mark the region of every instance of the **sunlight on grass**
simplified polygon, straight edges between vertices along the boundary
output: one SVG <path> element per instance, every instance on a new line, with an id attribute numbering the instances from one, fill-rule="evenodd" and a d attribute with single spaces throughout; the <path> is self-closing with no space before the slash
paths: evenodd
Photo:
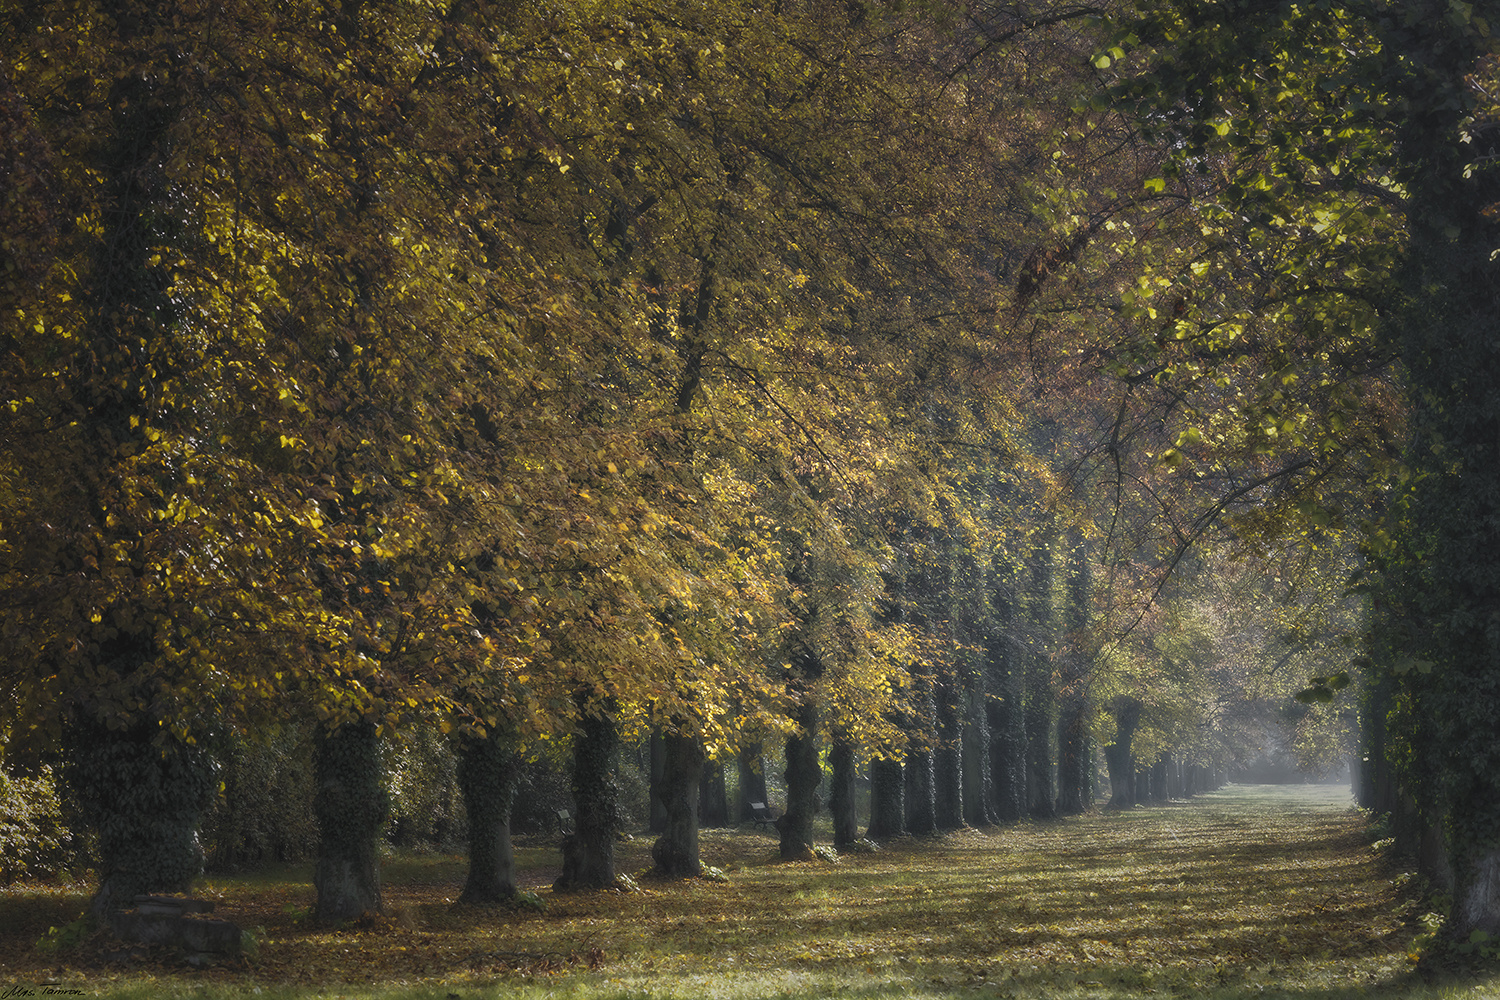
<path id="1" fill-rule="evenodd" d="M 6 948 L 13 980 L 77 983 L 91 994 L 118 997 L 335 997 L 405 1000 L 499 997 L 662 1000 L 825 997 L 1134 998 L 1155 995 L 1352 1000 L 1356 997 L 1474 1000 L 1496 995 L 1499 978 L 1449 987 L 1424 986 L 1412 973 L 1405 953 L 1413 935 L 1395 868 L 1371 847 L 1344 789 L 1233 787 L 1185 804 L 897 842 L 838 861 L 778 863 L 773 838 L 748 831 L 704 831 L 704 861 L 732 871 L 728 883 L 642 881 L 640 893 L 552 894 L 556 845 L 528 845 L 528 874 L 549 906 L 546 912 L 452 909 L 463 875 L 462 859 L 440 855 L 401 857 L 387 868 L 387 899 L 396 918 L 377 928 L 324 930 L 309 926 L 306 868 L 210 882 L 223 914 L 266 933 L 259 960 L 248 968 L 200 972 L 91 965 L 85 948 L 59 968 L 42 968 L 33 950 Z M 31 905 L 33 928 L 60 904 L 2 896 L 0 918 Z M 646 867 L 650 842 L 644 835 L 621 845 L 622 871 Z"/>

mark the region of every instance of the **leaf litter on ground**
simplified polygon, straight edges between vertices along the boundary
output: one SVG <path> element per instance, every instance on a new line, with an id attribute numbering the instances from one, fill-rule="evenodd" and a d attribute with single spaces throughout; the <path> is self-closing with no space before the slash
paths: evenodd
<path id="1" fill-rule="evenodd" d="M 92 995 L 407 997 L 750 998 L 927 996 L 988 998 L 1198 996 L 1229 998 L 1482 997 L 1500 994 L 1500 977 L 1429 987 L 1413 973 L 1408 950 L 1415 933 L 1412 881 L 1396 861 L 1375 848 L 1345 789 L 1326 786 L 1233 786 L 1190 801 L 1003 828 L 967 829 L 935 838 L 904 838 L 839 858 L 780 863 L 774 836 L 748 829 L 703 831 L 702 858 L 725 878 L 665 881 L 645 877 L 651 838 L 643 835 L 620 843 L 619 868 L 636 874 L 636 891 L 557 894 L 548 888 L 561 863 L 556 843 L 521 841 L 521 884 L 545 904 L 491 910 L 453 906 L 463 884 L 464 861 L 452 855 L 400 855 L 385 867 L 387 915 L 328 930 L 310 922 L 310 866 L 275 866 L 251 875 L 210 877 L 198 890 L 258 939 L 254 959 L 196 971 L 157 954 L 113 962 L 97 936 L 68 951 L 38 950 L 36 940 L 79 914 L 87 899 L 77 888 L 16 887 L 0 893 L 0 964 L 10 984 L 78 984 Z"/>

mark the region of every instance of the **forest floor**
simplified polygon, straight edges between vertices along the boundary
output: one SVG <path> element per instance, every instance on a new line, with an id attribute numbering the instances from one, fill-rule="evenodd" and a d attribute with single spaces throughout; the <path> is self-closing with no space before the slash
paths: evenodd
<path id="1" fill-rule="evenodd" d="M 53 995 L 273 999 L 299 996 L 426 1000 L 553 997 L 604 1000 L 941 997 L 992 998 L 1280 997 L 1319 1000 L 1500 997 L 1500 973 L 1426 983 L 1409 956 L 1422 906 L 1414 879 L 1376 844 L 1343 788 L 1320 786 L 1233 786 L 1189 802 L 897 842 L 835 860 L 780 863 L 773 835 L 748 829 L 704 832 L 701 852 L 727 879 L 661 882 L 636 874 L 637 891 L 555 895 L 548 887 L 561 862 L 555 839 L 520 844 L 517 862 L 544 907 L 491 911 L 453 908 L 465 875 L 463 858 L 441 854 L 392 856 L 383 869 L 390 917 L 336 930 L 319 929 L 307 919 L 313 896 L 310 865 L 272 867 L 251 875 L 207 877 L 195 894 L 217 901 L 217 913 L 251 930 L 259 942 L 254 957 L 231 966 L 194 971 L 166 954 L 113 962 L 100 935 L 48 951 L 36 942 L 81 914 L 83 890 L 35 886 L 0 889 L 0 998 Z M 639 873 L 649 865 L 649 838 L 639 836 L 621 844 L 619 870 Z"/>

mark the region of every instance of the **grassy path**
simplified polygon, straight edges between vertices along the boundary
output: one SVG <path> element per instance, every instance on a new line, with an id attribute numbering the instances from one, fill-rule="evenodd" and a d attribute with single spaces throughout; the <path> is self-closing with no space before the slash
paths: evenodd
<path id="1" fill-rule="evenodd" d="M 312 893 L 306 866 L 207 882 L 201 894 L 218 897 L 222 914 L 266 933 L 259 958 L 247 968 L 191 972 L 158 963 L 102 964 L 97 941 L 50 957 L 30 947 L 42 931 L 80 909 L 83 897 L 51 890 L 0 894 L 0 989 L 49 981 L 116 996 L 298 995 L 420 997 L 736 998 L 821 997 L 1135 998 L 1153 995 L 1231 998 L 1500 997 L 1500 978 L 1444 988 L 1426 988 L 1412 978 L 1405 952 L 1412 936 L 1400 892 L 1401 873 L 1370 847 L 1343 788 L 1234 786 L 1190 803 L 892 844 L 878 853 L 850 855 L 837 862 L 778 863 L 771 837 L 743 830 L 705 833 L 704 858 L 729 872 L 726 882 L 655 883 L 643 879 L 638 894 L 542 895 L 546 912 L 458 913 L 449 906 L 462 881 L 462 859 L 440 856 L 395 859 L 386 870 L 393 920 L 336 932 L 316 931 L 303 917 Z M 556 848 L 539 844 L 520 853 L 534 883 L 547 882 Z M 623 846 L 622 871 L 644 869 L 649 842 L 641 837 Z"/>

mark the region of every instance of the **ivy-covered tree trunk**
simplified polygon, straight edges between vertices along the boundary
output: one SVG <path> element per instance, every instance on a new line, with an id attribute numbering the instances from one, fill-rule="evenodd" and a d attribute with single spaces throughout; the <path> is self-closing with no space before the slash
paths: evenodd
<path id="1" fill-rule="evenodd" d="M 1390 813 L 1396 797 L 1396 777 L 1388 756 L 1387 739 L 1387 718 L 1392 708 L 1393 682 L 1388 669 L 1380 669 L 1361 693 L 1359 715 L 1359 732 L 1358 755 L 1360 759 L 1354 790 L 1358 805 L 1375 813 Z"/>
<path id="2" fill-rule="evenodd" d="M 1027 813 L 1036 818 L 1051 818 L 1055 816 L 1054 750 L 1056 743 L 1057 700 L 1053 682 L 1050 652 L 1055 643 L 1053 550 L 1049 539 L 1043 539 L 1031 553 L 1029 594 L 1030 622 L 1033 634 L 1025 671 L 1025 715 L 1027 783 Z"/>
<path id="3" fill-rule="evenodd" d="M 985 707 L 990 738 L 990 767 L 994 817 L 998 823 L 1014 823 L 1027 816 L 1026 734 L 1024 708 L 1024 650 L 1013 634 L 1017 621 L 1017 597 L 1012 573 L 996 571 L 991 577 L 990 588 L 994 619 L 984 638 L 985 665 L 987 697 Z"/>
<path id="4" fill-rule="evenodd" d="M 564 839 L 562 871 L 553 888 L 560 891 L 613 888 L 615 881 L 615 841 L 620 829 L 617 782 L 614 774 L 619 745 L 619 736 L 610 706 L 591 706 L 581 694 L 577 699 L 579 711 L 578 730 L 574 737 L 572 787 L 576 810 L 574 832 Z"/>
<path id="5" fill-rule="evenodd" d="M 987 706 L 990 737 L 991 774 L 996 821 L 1003 824 L 1017 822 L 1027 816 L 1027 776 L 1025 754 L 1024 717 L 1018 697 L 1001 695 Z"/>
<path id="6" fill-rule="evenodd" d="M 1116 731 L 1114 739 L 1104 750 L 1111 786 L 1111 794 L 1108 804 L 1110 808 L 1127 808 L 1134 804 L 1134 764 L 1131 748 L 1131 742 L 1142 708 L 1142 703 L 1135 698 L 1121 697 L 1116 700 L 1114 707 L 1116 722 Z"/>
<path id="7" fill-rule="evenodd" d="M 57 399 L 44 437 L 17 437 L 9 422 L 4 433 L 7 571 L 23 570 L 6 582 L 38 586 L 42 603 L 72 607 L 56 620 L 79 629 L 72 638 L 52 634 L 23 653 L 30 632 L 48 630 L 34 617 L 18 638 L 7 631 L 5 657 L 35 665 L 45 677 L 57 670 L 45 649 L 68 649 L 63 658 L 78 656 L 80 675 L 66 705 L 65 770 L 87 824 L 98 832 L 102 879 L 90 908 L 96 919 L 147 891 L 185 891 L 204 861 L 197 837 L 199 819 L 213 793 L 212 762 L 202 750 L 175 740 L 166 729 L 184 719 L 170 702 L 203 682 L 177 673 L 171 656 L 158 672 L 159 628 L 175 634 L 174 608 L 186 607 L 177 582 L 165 575 L 183 564 L 176 548 L 194 546 L 159 517 L 164 499 L 182 491 L 182 451 L 151 448 L 161 430 L 190 425 L 197 434 L 204 416 L 173 392 L 183 355 L 202 349 L 195 330 L 191 350 L 178 342 L 183 305 L 172 289 L 178 277 L 175 248 L 195 238 L 183 230 L 193 211 L 168 169 L 177 156 L 178 127 L 192 100 L 182 53 L 152 19 L 130 3 L 103 3 L 91 34 L 119 62 L 91 69 L 83 59 L 71 79 L 92 95 L 66 116 L 70 129 L 93 123 L 73 153 L 48 148 L 38 133 L 35 160 L 9 149 L 4 168 L 11 220 L 40 215 L 86 218 L 70 236 L 52 231 L 51 270 L 77 272 L 81 325 L 70 328 L 71 344 L 28 345 L 6 335 L 6 371 L 22 377 L 27 388 L 10 402 L 11 412 L 32 391 Z M 7 226 L 4 282 L 7 315 L 13 312 L 24 262 L 11 248 L 23 235 Z M 42 490 L 41 533 L 24 539 L 11 517 L 27 509 L 21 498 L 32 483 Z M 42 106 L 19 104 L 8 75 L 16 66 L 7 50 L 7 130 L 30 121 Z M 44 178 L 28 198 L 16 178 Z M 63 443 L 57 452 L 33 448 L 54 436 Z M 50 306 L 74 299 L 73 293 L 43 300 L 51 323 Z M 67 191 L 65 176 L 76 174 L 88 186 Z M 7 590 L 4 604 L 13 609 L 18 595 Z M 24 324 L 44 326 L 35 313 Z"/>
<path id="8" fill-rule="evenodd" d="M 742 823 L 751 821 L 754 814 L 750 803 L 764 803 L 768 805 L 767 791 L 763 757 L 763 745 L 757 741 L 741 748 L 737 756 L 738 780 L 738 821 Z"/>
<path id="9" fill-rule="evenodd" d="M 1064 620 L 1068 643 L 1061 660 L 1061 689 L 1059 697 L 1058 737 L 1058 812 L 1063 815 L 1079 815 L 1093 806 L 1093 745 L 1090 730 L 1090 709 L 1086 683 L 1091 659 L 1091 646 L 1088 635 L 1092 581 L 1087 542 L 1082 532 L 1075 529 L 1068 534 L 1068 566 Z"/>
<path id="10" fill-rule="evenodd" d="M 816 705 L 808 697 L 798 707 L 795 719 L 799 730 L 786 738 L 786 769 L 787 807 L 785 812 L 776 822 L 780 835 L 780 857 L 791 860 L 809 857 L 814 844 L 813 823 L 817 807 L 817 789 L 822 779 L 817 740 L 818 713 Z"/>
<path id="11" fill-rule="evenodd" d="M 1027 812 L 1032 818 L 1047 819 L 1055 817 L 1056 813 L 1053 749 L 1055 745 L 1055 708 L 1049 684 L 1046 689 L 1034 688 L 1028 700 L 1027 723 Z"/>
<path id="12" fill-rule="evenodd" d="M 951 673 L 944 673 L 940 678 L 935 692 L 936 702 L 936 731 L 937 741 L 933 756 L 934 818 L 936 828 L 942 830 L 958 829 L 965 825 L 964 805 L 963 732 L 960 716 L 958 686 Z"/>
<path id="13" fill-rule="evenodd" d="M 936 832 L 934 765 L 933 745 L 936 741 L 935 726 L 935 703 L 931 680 L 919 679 L 916 683 L 918 704 L 916 710 L 907 720 L 909 746 L 903 770 L 906 831 L 915 835 L 926 835 Z"/>
<path id="14" fill-rule="evenodd" d="M 456 776 L 466 809 L 469 831 L 469 863 L 466 881 L 458 902 L 471 905 L 493 906 L 512 898 L 516 893 L 513 847 L 511 837 L 511 812 L 522 761 L 514 736 L 492 729 L 484 738 L 466 734 L 456 740 Z"/>
<path id="15" fill-rule="evenodd" d="M 903 771 L 906 828 L 909 833 L 916 835 L 928 835 L 937 831 L 935 808 L 934 781 L 934 754 L 928 749 L 909 750 Z"/>
<path id="16" fill-rule="evenodd" d="M 848 848 L 858 841 L 858 820 L 855 802 L 855 787 L 857 776 L 855 749 L 852 743 L 845 737 L 839 736 L 834 739 L 829 751 L 830 774 L 830 809 L 833 823 L 834 845 L 836 849 Z"/>
<path id="17" fill-rule="evenodd" d="M 992 812 L 993 789 L 990 771 L 990 735 L 985 707 L 984 675 L 980 670 L 973 670 L 967 680 L 963 718 L 962 753 L 964 818 L 968 825 L 976 827 L 988 826 L 995 821 Z"/>
<path id="18" fill-rule="evenodd" d="M 1091 780 L 1093 772 L 1093 745 L 1089 730 L 1088 708 L 1085 698 L 1080 694 L 1069 694 L 1064 700 L 1059 718 L 1059 781 L 1058 812 L 1063 815 L 1078 815 L 1088 810 L 1093 804 L 1093 792 Z"/>
<path id="19" fill-rule="evenodd" d="M 696 737 L 664 732 L 663 737 L 663 764 L 660 791 L 667 819 L 662 834 L 654 844 L 651 851 L 656 873 L 666 877 L 695 877 L 702 872 L 699 850 L 699 822 L 700 786 L 705 760 L 704 750 Z"/>
<path id="20" fill-rule="evenodd" d="M 189 746 L 164 735 L 163 727 L 139 723 L 129 729 L 115 730 L 93 719 L 73 720 L 65 729 L 63 777 L 80 807 L 83 820 L 97 835 L 102 878 L 90 905 L 90 916 L 101 924 L 111 911 L 131 906 L 134 895 L 187 892 L 203 868 L 204 854 L 197 836 L 202 815 L 212 803 L 215 790 L 215 766 L 202 746 Z"/>
<path id="21" fill-rule="evenodd" d="M 316 913 L 319 923 L 333 924 L 383 910 L 378 851 L 379 834 L 389 810 L 376 725 L 363 721 L 351 721 L 331 730 L 321 726 L 315 737 L 315 810 L 319 831 L 319 847 L 313 880 L 317 892 Z"/>
<path id="22" fill-rule="evenodd" d="M 729 825 L 729 813 L 724 762 L 716 758 L 704 762 L 700 784 L 700 797 L 699 818 L 700 826 L 706 828 L 717 828 Z"/>
<path id="23" fill-rule="evenodd" d="M 902 761 L 876 757 L 870 762 L 871 786 L 870 820 L 866 835 L 876 841 L 900 836 L 906 833 L 904 792 L 905 784 Z"/>
<path id="24" fill-rule="evenodd" d="M 665 752 L 664 737 L 660 728 L 653 727 L 648 741 L 649 751 L 648 806 L 649 815 L 648 828 L 650 832 L 660 834 L 665 831 L 667 820 L 663 780 L 665 761 Z"/>
<path id="25" fill-rule="evenodd" d="M 1387 24 L 1386 49 L 1402 61 L 1399 70 L 1403 115 L 1397 148 L 1404 162 L 1400 178 L 1408 188 L 1409 263 L 1403 278 L 1409 305 L 1398 318 L 1399 343 L 1410 380 L 1415 443 L 1408 460 L 1427 474 L 1417 484 L 1414 514 L 1425 536 L 1418 540 L 1420 647 L 1405 652 L 1432 660 L 1430 673 L 1413 676 L 1408 688 L 1424 721 L 1418 754 L 1438 764 L 1435 774 L 1414 776 L 1428 787 L 1414 788 L 1434 822 L 1445 811 L 1453 879 L 1453 908 L 1444 932 L 1462 942 L 1478 931 L 1500 939 L 1500 626 L 1500 361 L 1500 215 L 1493 210 L 1500 201 L 1500 104 L 1494 96 L 1500 77 L 1494 57 L 1494 26 L 1500 22 L 1500 2 L 1485 0 L 1464 7 L 1428 0 L 1414 4 L 1404 20 Z"/>

